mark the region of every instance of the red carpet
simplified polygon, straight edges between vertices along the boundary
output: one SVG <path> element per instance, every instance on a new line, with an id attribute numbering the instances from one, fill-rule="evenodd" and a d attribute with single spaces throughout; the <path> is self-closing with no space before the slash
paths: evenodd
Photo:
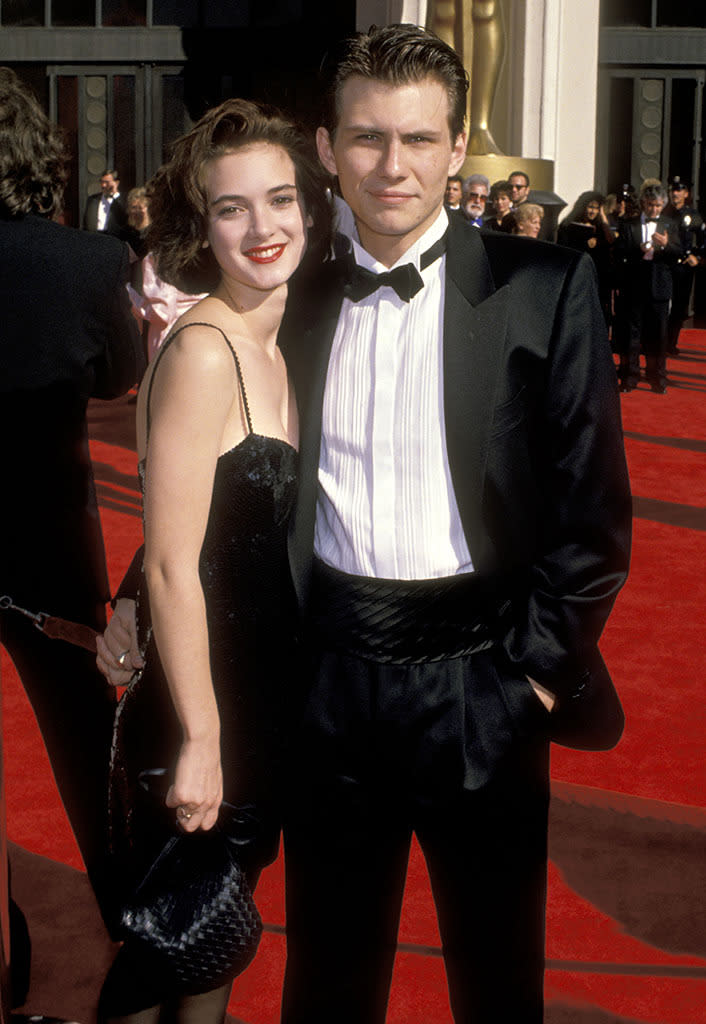
<path id="1" fill-rule="evenodd" d="M 548 931 L 547 1024 L 630 1024 L 706 1024 L 706 927 L 702 901 L 706 886 L 706 809 L 703 620 L 706 603 L 706 331 L 686 331 L 681 337 L 682 358 L 669 362 L 672 385 L 666 396 L 653 395 L 643 386 L 622 398 L 626 441 L 635 502 L 635 539 L 631 574 L 606 631 L 602 646 L 628 715 L 625 736 L 615 752 L 593 754 L 554 748 Z M 89 1024 L 94 996 L 109 951 L 81 875 L 14 850 L 13 869 L 37 937 L 44 926 L 48 936 L 35 942 L 36 967 L 26 1011 L 73 1015 Z M 9 839 L 25 849 L 78 869 L 81 863 L 58 798 L 33 718 L 14 672 L 3 651 L 2 676 Z M 423 861 L 415 848 L 411 860 L 389 1016 L 389 1024 L 450 1024 L 450 1017 L 438 935 Z M 92 405 L 92 442 L 112 582 L 117 582 L 139 538 L 140 526 L 132 422 L 135 406 L 124 400 Z M 264 875 L 257 894 L 267 929 L 257 960 L 236 985 L 229 1012 L 247 1024 L 277 1024 L 284 957 L 282 871 L 281 860 Z M 85 944 L 94 949 L 92 978 L 86 980 Z M 64 892 L 68 910 L 56 911 Z M 75 942 L 76 957 L 66 956 Z"/>

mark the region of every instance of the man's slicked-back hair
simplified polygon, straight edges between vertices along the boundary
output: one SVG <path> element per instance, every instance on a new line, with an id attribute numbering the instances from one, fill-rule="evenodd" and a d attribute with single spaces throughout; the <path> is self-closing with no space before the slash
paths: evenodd
<path id="1" fill-rule="evenodd" d="M 464 129 L 469 79 L 457 53 L 432 32 L 412 24 L 394 24 L 383 27 L 372 26 L 366 33 L 359 33 L 345 40 L 327 54 L 321 66 L 324 108 L 322 114 L 322 123 L 333 139 L 340 114 L 340 95 L 345 82 L 351 77 L 356 76 L 396 86 L 419 82 L 428 77 L 435 79 L 446 89 L 449 103 L 449 126 L 452 143 Z"/>

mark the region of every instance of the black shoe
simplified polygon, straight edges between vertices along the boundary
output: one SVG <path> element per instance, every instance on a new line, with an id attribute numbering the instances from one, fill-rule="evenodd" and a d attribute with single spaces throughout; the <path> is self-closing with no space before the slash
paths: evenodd
<path id="1" fill-rule="evenodd" d="M 636 384 L 626 381 L 622 381 L 624 382 L 620 382 L 619 387 L 620 392 L 629 392 L 635 390 Z"/>
<path id="2" fill-rule="evenodd" d="M 652 393 L 661 394 L 665 394 L 667 390 L 666 384 L 660 383 L 653 383 L 650 385 Z"/>

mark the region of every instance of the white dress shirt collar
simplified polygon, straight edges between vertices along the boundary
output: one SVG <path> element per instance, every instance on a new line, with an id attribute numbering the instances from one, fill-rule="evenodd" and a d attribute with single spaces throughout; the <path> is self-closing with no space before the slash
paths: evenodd
<path id="1" fill-rule="evenodd" d="M 357 230 L 353 222 L 352 229 L 343 227 L 347 220 L 343 217 L 339 218 L 339 231 L 351 240 L 354 257 L 358 265 L 377 273 L 381 273 L 398 266 L 411 263 L 419 271 L 421 256 L 436 242 L 441 238 L 448 227 L 449 221 L 446 209 L 442 207 L 436 219 L 418 240 L 389 268 L 378 261 L 364 249 L 360 242 Z"/>

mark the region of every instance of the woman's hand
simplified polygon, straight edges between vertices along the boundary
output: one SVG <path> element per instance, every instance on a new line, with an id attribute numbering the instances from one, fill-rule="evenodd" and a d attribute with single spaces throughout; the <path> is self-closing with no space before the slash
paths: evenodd
<path id="1" fill-rule="evenodd" d="M 126 686 L 136 670 L 143 667 L 144 663 L 138 648 L 135 609 L 135 601 L 122 597 L 116 603 L 113 615 L 103 635 L 96 638 L 97 656 L 97 666 L 112 686 Z"/>
<path id="2" fill-rule="evenodd" d="M 209 830 L 215 825 L 223 796 L 222 775 L 219 738 L 185 740 L 182 744 L 176 768 L 175 779 L 167 794 L 166 803 L 168 807 L 176 809 L 177 822 L 185 832 L 193 832 L 198 829 Z"/>

